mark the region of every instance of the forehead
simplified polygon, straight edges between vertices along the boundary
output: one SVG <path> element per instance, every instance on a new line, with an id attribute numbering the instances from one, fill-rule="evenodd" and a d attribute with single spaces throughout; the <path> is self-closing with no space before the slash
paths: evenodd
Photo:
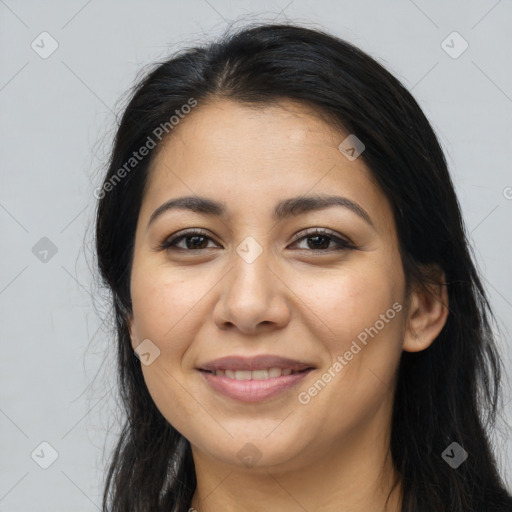
<path id="1" fill-rule="evenodd" d="M 200 104 L 178 124 L 164 141 L 149 170 L 149 177 L 140 216 L 148 217 L 156 207 L 171 198 L 196 194 L 222 200 L 234 215 L 249 210 L 260 212 L 271 208 L 280 199 L 297 195 L 338 193 L 357 202 L 378 221 L 390 221 L 391 211 L 388 201 L 375 182 L 371 173 L 361 158 L 351 161 L 337 147 L 349 135 L 330 124 L 309 106 L 291 101 L 284 101 L 277 105 L 253 106 L 228 100 L 220 100 L 205 104 Z"/>

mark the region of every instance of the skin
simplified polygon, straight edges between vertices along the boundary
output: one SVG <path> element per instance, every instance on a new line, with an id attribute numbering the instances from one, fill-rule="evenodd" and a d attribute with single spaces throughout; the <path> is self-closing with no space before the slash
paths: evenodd
<path id="1" fill-rule="evenodd" d="M 433 287 L 431 295 L 415 289 L 408 298 L 405 294 L 405 281 L 391 206 L 361 158 L 351 161 L 337 149 L 346 136 L 306 106 L 289 101 L 257 108 L 224 99 L 198 105 L 173 131 L 153 161 L 137 224 L 131 282 L 133 315 L 129 318 L 133 349 L 146 338 L 159 348 L 161 354 L 142 370 L 149 392 L 162 415 L 191 442 L 198 484 L 191 505 L 200 512 L 246 510 L 339 512 L 382 511 L 396 474 L 391 463 L 389 445 L 395 374 L 402 351 L 425 350 L 440 332 L 448 316 L 446 286 Z M 275 354 L 312 363 L 316 368 L 296 387 L 266 401 L 248 404 L 221 395 L 210 388 L 196 368 L 215 358 L 230 355 Z M 303 194 L 337 194 L 353 200 L 369 214 L 373 227 L 348 208 L 335 206 L 274 221 L 271 214 L 277 201 Z M 308 404 L 299 403 L 298 394 L 309 389 L 348 349 L 360 333 L 377 322 L 395 302 L 404 307 L 348 362 Z M 229 212 L 221 218 L 184 210 L 167 211 L 148 226 L 150 215 L 167 200 L 193 194 L 224 202 Z M 323 238 L 315 245 L 304 230 L 316 227 L 326 228 L 341 239 L 348 237 L 356 248 L 336 251 L 336 239 Z M 177 242 L 182 251 L 157 248 L 171 235 L 198 227 L 209 238 Z M 235 250 L 248 235 L 261 246 L 262 253 L 249 264 Z M 237 454 L 251 442 L 260 458 L 249 468 Z M 388 511 L 400 511 L 400 484 L 389 499 Z"/>

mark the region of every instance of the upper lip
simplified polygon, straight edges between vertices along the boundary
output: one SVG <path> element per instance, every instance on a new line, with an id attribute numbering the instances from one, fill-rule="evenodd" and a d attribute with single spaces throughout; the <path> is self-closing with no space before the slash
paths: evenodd
<path id="1" fill-rule="evenodd" d="M 261 355 L 252 357 L 232 356 L 228 356 L 211 361 L 201 365 L 198 369 L 211 371 L 222 370 L 230 370 L 235 371 L 240 370 L 254 370 L 272 368 L 290 369 L 293 371 L 299 371 L 315 367 L 312 364 L 275 355 Z"/>

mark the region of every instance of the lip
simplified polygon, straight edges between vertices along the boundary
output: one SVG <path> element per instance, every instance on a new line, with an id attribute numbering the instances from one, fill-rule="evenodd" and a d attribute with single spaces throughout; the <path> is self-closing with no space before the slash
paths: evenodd
<path id="1" fill-rule="evenodd" d="M 262 355 L 249 357 L 235 356 L 228 356 L 211 361 L 200 365 L 197 369 L 202 370 L 206 370 L 214 372 L 217 370 L 230 370 L 234 371 L 241 370 L 256 370 L 270 368 L 290 369 L 297 372 L 311 368 L 315 366 L 306 362 L 295 360 L 281 356 L 264 354 Z"/>
<path id="2" fill-rule="evenodd" d="M 262 380 L 239 380 L 213 374 L 203 370 L 198 370 L 209 386 L 218 392 L 233 399 L 243 402 L 250 403 L 259 402 L 274 397 L 295 386 L 315 369 L 309 366 L 309 369 L 293 374 Z"/>

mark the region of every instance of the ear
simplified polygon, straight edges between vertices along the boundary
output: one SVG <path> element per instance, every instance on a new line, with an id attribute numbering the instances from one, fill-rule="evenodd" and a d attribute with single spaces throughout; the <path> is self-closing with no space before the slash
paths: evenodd
<path id="1" fill-rule="evenodd" d="M 445 325 L 449 312 L 448 295 L 446 282 L 444 272 L 438 267 L 431 267 L 428 273 L 433 277 L 433 282 L 426 285 L 426 290 L 419 287 L 411 292 L 407 314 L 403 345 L 403 350 L 410 352 L 417 352 L 425 349 L 429 347 L 439 334 Z"/>
<path id="2" fill-rule="evenodd" d="M 126 320 L 129 330 L 131 341 L 132 348 L 135 350 L 135 349 L 139 344 L 139 342 L 135 332 L 136 330 L 134 325 L 133 314 L 131 314 L 131 313 L 127 315 Z"/>

